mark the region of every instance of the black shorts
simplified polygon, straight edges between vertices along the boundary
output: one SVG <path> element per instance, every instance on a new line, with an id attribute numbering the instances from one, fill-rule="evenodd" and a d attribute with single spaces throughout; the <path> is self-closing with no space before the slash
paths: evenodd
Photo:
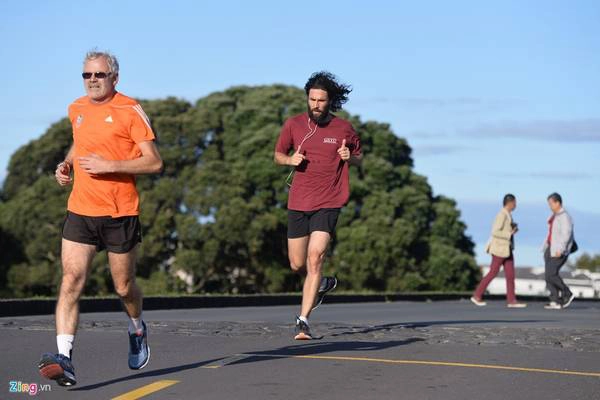
<path id="1" fill-rule="evenodd" d="M 133 249 L 137 244 L 141 242 L 141 228 L 138 216 L 126 216 L 114 218 L 107 216 L 95 217 L 83 216 L 67 211 L 67 215 L 63 226 L 62 237 L 67 240 L 80 243 L 96 246 L 96 251 L 106 250 L 113 253 L 127 253 Z"/>
<path id="2" fill-rule="evenodd" d="M 334 233 L 340 211 L 340 208 L 325 208 L 314 211 L 304 211 L 288 210 L 288 238 L 293 239 L 307 236 L 316 231 L 328 232 L 330 234 Z"/>

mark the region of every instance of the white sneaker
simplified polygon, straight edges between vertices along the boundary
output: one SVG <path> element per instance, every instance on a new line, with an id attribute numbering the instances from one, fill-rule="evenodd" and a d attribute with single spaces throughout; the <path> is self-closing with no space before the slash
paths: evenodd
<path id="1" fill-rule="evenodd" d="M 562 306 L 556 302 L 553 301 L 543 307 L 546 309 L 551 310 L 558 310 L 562 309 Z"/>
<path id="2" fill-rule="evenodd" d="M 477 306 L 486 306 L 487 304 L 487 303 L 481 300 L 476 299 L 475 297 L 471 297 L 470 300 Z"/>

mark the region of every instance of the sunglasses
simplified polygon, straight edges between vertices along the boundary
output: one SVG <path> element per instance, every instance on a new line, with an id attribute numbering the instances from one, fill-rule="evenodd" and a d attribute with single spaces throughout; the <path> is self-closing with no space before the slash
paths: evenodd
<path id="1" fill-rule="evenodd" d="M 109 72 L 94 72 L 96 73 L 88 72 L 83 72 L 82 75 L 83 79 L 91 79 L 93 75 L 94 77 L 98 79 L 104 79 L 111 75 L 113 73 Z"/>

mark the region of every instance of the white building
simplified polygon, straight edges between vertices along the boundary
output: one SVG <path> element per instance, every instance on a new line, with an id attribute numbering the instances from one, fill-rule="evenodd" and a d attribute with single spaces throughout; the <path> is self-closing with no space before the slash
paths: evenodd
<path id="1" fill-rule="evenodd" d="M 573 293 L 580 298 L 600 298 L 600 273 L 592 273 L 586 270 L 570 270 L 565 269 L 560 275 Z M 549 293 L 547 289 L 544 274 L 544 268 L 522 268 L 516 268 L 515 289 L 517 296 L 547 296 Z M 500 272 L 487 288 L 487 293 L 491 294 L 506 295 L 506 282 L 503 268 Z M 489 266 L 486 266 L 482 268 L 482 275 L 488 274 Z"/>

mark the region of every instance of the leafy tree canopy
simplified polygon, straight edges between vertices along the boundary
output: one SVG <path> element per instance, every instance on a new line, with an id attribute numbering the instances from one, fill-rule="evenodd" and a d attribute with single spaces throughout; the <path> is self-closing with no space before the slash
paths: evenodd
<path id="1" fill-rule="evenodd" d="M 600 272 L 600 254 L 592 254 L 584 253 L 577 258 L 574 262 L 570 263 L 572 267 L 579 269 L 585 269 L 591 272 Z"/>
<path id="2" fill-rule="evenodd" d="M 287 187 L 284 182 L 289 170 L 273 164 L 273 148 L 285 118 L 305 111 L 305 96 L 302 90 L 291 86 L 272 85 L 256 87 L 239 86 L 202 98 L 194 104 L 174 98 L 141 102 L 143 107 L 152 120 L 166 169 L 162 175 L 138 177 L 138 186 L 141 196 L 143 238 L 137 270 L 139 278 L 148 293 L 171 291 L 242 293 L 294 291 L 299 288 L 299 278 L 289 271 L 286 250 L 286 213 Z M 426 178 L 414 173 L 410 147 L 405 140 L 394 135 L 388 124 L 361 120 L 342 111 L 339 116 L 349 119 L 360 136 L 365 157 L 361 168 L 351 168 L 351 199 L 342 212 L 326 265 L 327 272 L 338 275 L 343 289 L 362 290 L 462 290 L 470 288 L 476 282 L 478 271 L 473 256 L 473 243 L 465 234 L 465 226 L 454 201 L 442 196 L 434 196 Z M 69 190 L 59 187 L 53 180 L 54 167 L 64 156 L 72 140 L 69 120 L 63 119 L 50 127 L 44 135 L 17 150 L 11 158 L 0 204 L 0 281 L 5 289 L 2 295 L 25 296 L 41 294 L 55 295 L 60 277 L 60 236 Z M 106 294 L 113 290 L 104 255 L 95 258 L 92 274 L 86 288 L 86 294 Z"/>

